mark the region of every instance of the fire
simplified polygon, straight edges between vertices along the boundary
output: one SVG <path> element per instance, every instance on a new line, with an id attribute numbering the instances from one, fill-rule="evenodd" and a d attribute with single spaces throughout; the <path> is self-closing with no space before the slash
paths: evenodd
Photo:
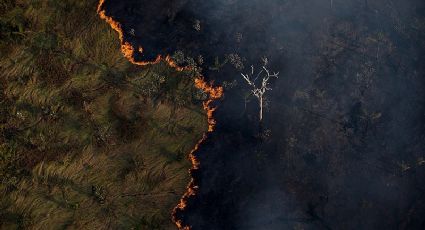
<path id="1" fill-rule="evenodd" d="M 116 21 L 111 17 L 106 15 L 106 11 L 103 9 L 104 7 L 105 0 L 99 0 L 97 11 L 101 19 L 105 20 L 118 34 L 118 36 L 121 46 L 121 50 L 125 58 L 126 58 L 132 63 L 136 65 L 143 66 L 152 64 L 156 64 L 162 61 L 166 62 L 169 66 L 174 68 L 178 71 L 190 70 L 189 66 L 185 67 L 181 67 L 176 64 L 169 55 L 166 55 L 164 59 L 161 55 L 157 55 L 156 59 L 152 61 L 138 61 L 134 59 L 136 52 L 143 53 L 143 47 L 138 47 L 137 52 L 135 49 L 130 43 L 125 41 L 122 27 L 120 23 Z M 203 107 L 207 114 L 208 128 L 208 132 L 212 132 L 216 124 L 213 114 L 216 108 L 211 106 L 212 102 L 219 99 L 223 96 L 223 87 L 214 87 L 212 83 L 207 83 L 201 75 L 194 80 L 195 87 L 202 90 L 210 97 L 207 100 L 203 102 Z M 183 221 L 177 218 L 177 211 L 186 209 L 187 204 L 187 200 L 191 197 L 195 195 L 199 187 L 195 184 L 195 180 L 192 176 L 187 188 L 187 190 L 182 197 L 177 205 L 172 212 L 172 220 L 179 230 L 190 230 L 190 226 L 184 226 Z M 192 166 L 188 173 L 192 175 L 192 172 L 199 169 L 200 163 L 194 154 L 199 148 L 202 143 L 206 140 L 207 136 L 205 133 L 202 138 L 190 152 L 188 157 L 191 162 Z"/>
<path id="2" fill-rule="evenodd" d="M 202 90 L 209 95 L 209 99 L 203 102 L 204 109 L 207 113 L 208 123 L 208 132 L 213 132 L 216 124 L 213 114 L 217 107 L 211 107 L 211 103 L 216 100 L 223 96 L 223 87 L 213 87 L 212 84 L 209 84 L 201 77 L 195 79 L 195 87 Z M 186 191 L 180 200 L 179 204 L 173 209 L 172 214 L 172 220 L 176 225 L 179 230 L 191 230 L 190 226 L 184 226 L 182 220 L 177 218 L 177 212 L 185 209 L 187 205 L 187 201 L 190 197 L 195 196 L 197 191 L 199 187 L 197 186 L 193 177 L 192 177 Z M 207 135 L 205 133 L 200 141 L 198 142 L 189 154 L 189 158 L 192 164 L 192 168 L 189 170 L 189 174 L 199 169 L 200 163 L 198 159 L 196 158 L 195 153 L 199 148 L 203 142 L 207 139 Z"/>
<path id="3" fill-rule="evenodd" d="M 177 212 L 185 209 L 187 205 L 187 200 L 191 197 L 195 195 L 198 188 L 198 187 L 195 183 L 194 179 L 192 177 L 187 187 L 187 189 L 177 205 L 173 210 L 172 213 L 172 220 L 176 225 L 179 230 L 190 230 L 190 226 L 184 226 L 181 220 L 177 218 Z M 190 174 L 195 170 L 199 169 L 200 164 L 195 155 L 194 154 L 199 148 L 202 143 L 206 140 L 207 136 L 208 135 L 204 134 L 201 140 L 198 141 L 198 142 L 189 154 L 189 159 L 190 159 L 192 163 L 192 167 L 189 171 Z"/>
<path id="4" fill-rule="evenodd" d="M 101 19 L 105 20 L 112 28 L 114 30 L 118 33 L 118 37 L 121 44 L 121 50 L 124 56 L 125 57 L 132 63 L 138 65 L 142 65 L 155 64 L 161 61 L 161 55 L 158 55 L 156 59 L 153 61 L 144 61 L 140 62 L 135 60 L 134 57 L 135 52 L 136 52 L 133 46 L 129 43 L 125 41 L 124 40 L 124 35 L 122 27 L 120 23 L 116 21 L 111 17 L 106 15 L 106 11 L 103 9 L 104 7 L 105 0 L 100 0 L 98 5 L 97 12 Z M 143 49 L 142 47 L 139 47 L 138 52 L 142 53 Z"/>
<path id="5" fill-rule="evenodd" d="M 137 52 L 135 49 L 130 43 L 124 40 L 124 35 L 122 27 L 120 23 L 116 21 L 111 17 L 106 15 L 106 11 L 103 9 L 104 7 L 105 0 L 100 0 L 97 8 L 97 12 L 101 19 L 105 20 L 112 28 L 114 30 L 118 33 L 118 37 L 121 45 L 121 50 L 124 56 L 133 64 L 143 66 L 151 64 L 156 64 L 160 62 L 160 61 L 164 61 L 174 68 L 178 71 L 186 70 L 191 68 L 187 67 L 179 67 L 172 59 L 168 54 L 164 59 L 161 55 L 157 55 L 156 59 L 152 61 L 139 61 L 135 60 L 134 55 L 135 57 L 136 52 L 143 53 L 143 47 L 138 47 Z"/>
<path id="6" fill-rule="evenodd" d="M 223 88 L 221 87 L 214 87 L 210 84 L 209 84 L 202 78 L 196 78 L 195 81 L 195 87 L 202 90 L 209 95 L 209 99 L 203 102 L 203 105 L 204 109 L 207 113 L 208 122 L 209 126 L 208 131 L 210 132 L 214 131 L 214 126 L 215 128 L 216 122 L 214 118 L 213 119 L 213 114 L 216 109 L 216 108 L 210 106 L 213 101 L 218 99 L 222 97 L 223 95 Z"/>

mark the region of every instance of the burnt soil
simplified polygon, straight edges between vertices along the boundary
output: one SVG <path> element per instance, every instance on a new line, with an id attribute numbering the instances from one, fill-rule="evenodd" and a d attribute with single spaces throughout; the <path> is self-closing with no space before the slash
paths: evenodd
<path id="1" fill-rule="evenodd" d="M 206 1 L 182 0 L 130 1 L 108 0 L 106 4 L 107 14 L 112 16 L 124 26 L 125 40 L 144 48 L 144 53 L 135 57 L 140 60 L 152 60 L 159 54 L 172 54 L 178 50 L 191 57 L 203 56 L 203 75 L 217 84 L 228 85 L 236 80 L 232 87 L 225 87 L 225 96 L 217 105 L 217 127 L 197 153 L 202 167 L 194 176 L 200 188 L 196 197 L 190 200 L 188 209 L 178 215 L 194 229 L 271 229 L 425 229 L 425 3 L 421 0 L 401 1 L 383 0 L 349 0 L 345 1 L 301 0 L 212 0 Z M 267 95 L 269 105 L 262 125 L 258 120 L 258 104 L 253 96 L 245 105 L 244 97 L 249 91 L 239 72 L 248 72 L 251 64 L 258 68 L 263 55 L 270 60 L 269 69 L 280 72 L 280 77 L 272 82 L 273 89 Z M 245 68 L 238 70 L 228 58 L 230 54 L 240 56 Z M 195 24 L 200 24 L 200 30 L 195 29 Z"/>

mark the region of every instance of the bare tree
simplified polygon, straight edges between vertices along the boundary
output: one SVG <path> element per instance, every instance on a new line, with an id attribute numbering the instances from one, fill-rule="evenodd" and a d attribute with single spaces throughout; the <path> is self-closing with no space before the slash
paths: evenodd
<path id="1" fill-rule="evenodd" d="M 248 85 L 252 87 L 251 93 L 258 99 L 259 103 L 260 110 L 259 115 L 260 122 L 262 121 L 263 117 L 263 110 L 264 106 L 265 94 L 267 91 L 272 90 L 269 86 L 269 82 L 270 78 L 278 78 L 279 72 L 276 73 L 274 72 L 271 74 L 267 67 L 268 62 L 268 58 L 263 58 L 263 65 L 260 71 L 256 74 L 255 73 L 254 66 L 251 66 L 251 73 L 247 74 L 245 74 L 241 73 L 241 74 L 243 78 L 248 84 Z M 261 79 L 261 81 L 256 82 L 258 81 L 256 80 Z"/>

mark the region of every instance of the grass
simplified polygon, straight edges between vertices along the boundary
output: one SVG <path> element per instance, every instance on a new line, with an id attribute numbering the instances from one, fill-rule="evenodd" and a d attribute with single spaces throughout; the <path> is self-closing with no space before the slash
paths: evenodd
<path id="1" fill-rule="evenodd" d="M 189 179 L 188 171 L 190 163 L 185 157 L 207 128 L 206 118 L 199 100 L 195 99 L 199 92 L 193 85 L 193 77 L 190 73 L 176 72 L 163 63 L 143 68 L 132 65 L 122 56 L 116 34 L 96 14 L 97 0 L 80 1 L 72 0 L 0 0 L 0 179 L 0 229 L 173 229 L 169 214 L 184 192 Z"/>

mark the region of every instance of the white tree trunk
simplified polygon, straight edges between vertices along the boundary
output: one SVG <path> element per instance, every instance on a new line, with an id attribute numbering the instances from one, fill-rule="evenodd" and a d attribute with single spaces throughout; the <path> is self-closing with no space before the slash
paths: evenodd
<path id="1" fill-rule="evenodd" d="M 262 95 L 259 99 L 260 101 L 260 115 L 259 113 L 260 117 L 260 121 L 262 121 L 263 117 L 263 97 Z"/>
<path id="2" fill-rule="evenodd" d="M 245 74 L 241 73 L 241 74 L 243 78 L 248 84 L 248 85 L 252 87 L 251 94 L 258 98 L 260 108 L 259 117 L 260 122 L 262 121 L 263 117 L 263 112 L 265 93 L 271 89 L 268 82 L 270 78 L 271 77 L 278 78 L 279 73 L 276 73 L 270 74 L 269 70 L 267 69 L 265 65 L 267 64 L 267 59 L 264 60 L 265 64 L 260 72 L 254 76 L 254 68 L 255 67 L 251 66 L 251 74 Z M 258 77 L 262 77 L 261 85 L 259 86 L 257 85 L 255 81 L 256 81 Z M 246 97 L 245 99 L 245 108 L 246 106 Z M 254 78 L 253 80 L 251 79 Z"/>

